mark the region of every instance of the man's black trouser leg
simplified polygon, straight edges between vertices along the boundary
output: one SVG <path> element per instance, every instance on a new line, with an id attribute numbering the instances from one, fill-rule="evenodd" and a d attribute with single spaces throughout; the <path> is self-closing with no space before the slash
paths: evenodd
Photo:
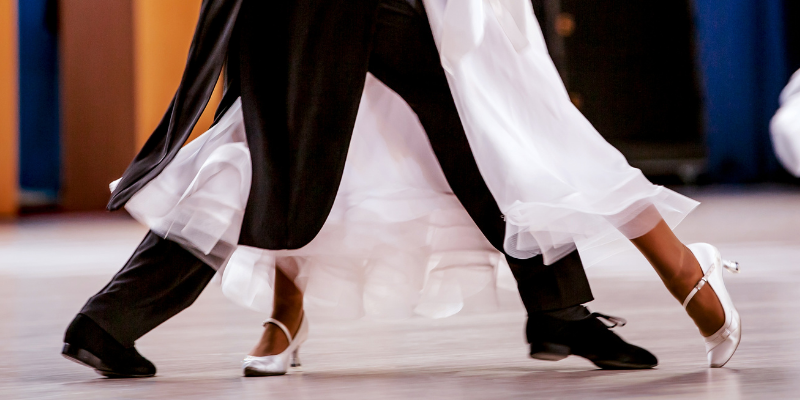
<path id="1" fill-rule="evenodd" d="M 87 301 L 80 313 L 89 317 L 124 346 L 131 347 L 137 339 L 192 304 L 214 276 L 215 270 L 175 243 L 161 238 L 150 231 L 126 264 L 101 291 Z"/>
<path id="2" fill-rule="evenodd" d="M 542 256 L 524 260 L 514 259 L 508 256 L 506 258 L 517 282 L 520 296 L 526 309 L 529 314 L 562 309 L 583 304 L 593 300 L 591 289 L 578 253 L 575 251 L 550 266 L 544 265 Z"/>
<path id="3" fill-rule="evenodd" d="M 369 68 L 370 72 L 401 96 L 413 109 L 426 131 L 433 149 L 451 188 L 477 225 L 496 249 L 503 251 L 505 225 L 499 209 L 483 179 L 474 160 L 443 69 L 421 2 L 414 2 L 419 6 L 415 10 L 407 0 L 382 0 L 379 7 L 377 24 Z M 552 265 L 546 267 L 541 256 L 523 260 L 506 256 L 517 281 L 521 297 L 529 313 L 561 309 L 589 302 L 593 299 L 585 272 L 577 252 L 573 252 Z"/>
<path id="4" fill-rule="evenodd" d="M 497 250 L 503 251 L 505 222 L 475 163 L 443 70 L 424 11 L 419 0 L 381 0 L 369 67 L 370 72 L 405 99 L 417 115 L 428 135 L 429 140 L 452 190 L 486 237 Z M 519 260 L 506 256 L 518 283 L 519 291 L 529 315 L 526 331 L 532 357 L 547 360 L 558 360 L 573 354 L 586 358 L 602 368 L 651 368 L 657 365 L 657 358 L 645 350 L 627 343 L 609 330 L 606 325 L 580 305 L 593 299 L 584 270 L 577 253 L 573 252 L 550 266 L 545 266 L 541 256 L 526 260 Z M 416 10 L 408 3 L 416 4 Z"/>

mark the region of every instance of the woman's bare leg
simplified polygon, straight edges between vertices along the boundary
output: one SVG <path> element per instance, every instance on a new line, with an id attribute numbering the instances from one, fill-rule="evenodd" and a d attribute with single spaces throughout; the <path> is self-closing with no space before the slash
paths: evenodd
<path id="1" fill-rule="evenodd" d="M 703 276 L 702 269 L 693 254 L 674 234 L 663 218 L 654 228 L 642 236 L 631 240 L 646 258 L 654 268 L 671 294 L 681 303 Z M 715 333 L 725 322 L 724 312 L 721 304 L 710 285 L 705 285 L 688 304 L 687 312 L 694 321 L 703 336 L 709 336 Z"/>
<path id="2" fill-rule="evenodd" d="M 288 270 L 297 270 L 296 259 L 288 257 L 277 259 L 276 264 L 274 303 L 272 318 L 281 322 L 294 334 L 299 328 L 303 315 L 303 294 L 293 281 L 282 272 L 282 267 Z M 258 357 L 279 354 L 288 347 L 289 342 L 282 330 L 274 324 L 267 324 L 259 342 L 249 354 Z"/>

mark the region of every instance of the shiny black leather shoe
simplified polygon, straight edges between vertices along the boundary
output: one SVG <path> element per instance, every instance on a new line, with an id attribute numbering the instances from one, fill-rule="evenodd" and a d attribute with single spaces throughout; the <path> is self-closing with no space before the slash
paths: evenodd
<path id="1" fill-rule="evenodd" d="M 609 329 L 618 326 L 624 326 L 626 322 L 623 318 L 612 317 L 597 313 L 592 313 L 582 319 L 574 320 L 564 320 L 541 314 L 529 316 L 526 330 L 529 343 L 531 357 L 540 360 L 557 361 L 572 355 L 580 356 L 590 361 L 600 368 L 613 370 L 626 369 L 648 369 L 657 366 L 658 362 L 656 357 L 648 351 L 640 347 L 628 343 Z M 607 325 L 599 319 L 604 319 L 610 322 L 611 326 Z"/>
<path id="2" fill-rule="evenodd" d="M 62 353 L 65 358 L 94 369 L 97 373 L 110 378 L 134 378 L 153 377 L 156 372 L 156 367 L 148 360 L 139 354 L 135 348 L 126 348 L 88 317 L 79 313 L 72 322 L 66 331 Z"/>

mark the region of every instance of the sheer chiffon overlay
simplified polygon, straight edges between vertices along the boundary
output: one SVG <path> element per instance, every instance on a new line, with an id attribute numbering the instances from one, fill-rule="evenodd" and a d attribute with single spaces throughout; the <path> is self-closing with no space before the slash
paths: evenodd
<path id="1" fill-rule="evenodd" d="M 159 235 L 177 242 L 220 271 L 223 292 L 238 303 L 262 311 L 270 312 L 276 258 L 296 256 L 298 268 L 286 272 L 304 292 L 309 312 L 339 317 L 403 318 L 414 314 L 440 318 L 460 312 L 467 303 L 491 304 L 498 286 L 515 291 L 514 281 L 501 253 L 495 251 L 451 192 L 418 120 L 402 99 L 376 79 L 368 75 L 343 176 L 333 209 L 316 239 L 297 250 L 262 250 L 237 244 L 251 179 L 251 166 L 239 100 L 214 127 L 183 148 L 172 163 L 128 202 L 125 209 Z M 542 253 L 548 265 L 577 248 L 585 265 L 591 265 L 632 246 L 627 239 L 647 233 L 662 217 L 673 228 L 699 203 L 663 187 L 652 184 L 613 147 L 605 141 L 572 104 L 550 58 L 528 0 L 425 0 L 426 9 L 451 89 L 474 156 L 483 177 L 504 215 L 506 227 L 505 251 L 516 258 L 529 258 Z"/>
<path id="2" fill-rule="evenodd" d="M 478 166 L 507 221 L 505 251 L 520 259 L 543 253 L 546 263 L 551 263 L 577 247 L 585 264 L 591 265 L 619 251 L 627 244 L 621 239 L 638 237 L 653 228 L 659 219 L 648 213 L 649 218 L 635 218 L 645 210 L 653 206 L 671 227 L 676 226 L 698 203 L 667 189 L 650 183 L 638 169 L 632 168 L 618 151 L 604 140 L 572 103 L 548 52 L 530 2 L 523 0 L 424 0 L 431 27 L 458 110 Z M 616 228 L 625 226 L 625 236 Z"/>

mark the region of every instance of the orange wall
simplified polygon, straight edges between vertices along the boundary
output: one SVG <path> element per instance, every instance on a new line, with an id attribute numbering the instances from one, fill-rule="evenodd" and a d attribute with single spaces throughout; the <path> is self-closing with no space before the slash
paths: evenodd
<path id="1" fill-rule="evenodd" d="M 201 0 L 133 0 L 134 23 L 136 131 L 137 149 L 141 147 L 162 118 L 180 82 L 200 9 Z M 213 120 L 213 113 L 220 98 L 220 91 L 218 86 L 206 111 L 201 118 L 193 134 L 195 136 L 207 130 Z"/>
<path id="2" fill-rule="evenodd" d="M 0 217 L 8 217 L 16 214 L 17 206 L 18 176 L 18 122 L 17 101 L 18 97 L 17 88 L 17 68 L 18 62 L 17 45 L 17 27 L 16 6 L 17 0 L 0 0 Z"/>
<path id="3" fill-rule="evenodd" d="M 67 211 L 103 210 L 109 198 L 108 184 L 122 174 L 135 153 L 134 76 L 131 0 L 60 0 L 60 36 L 62 120 L 62 181 L 61 204 Z"/>
<path id="4" fill-rule="evenodd" d="M 109 198 L 108 183 L 119 177 L 162 118 L 180 82 L 202 0 L 60 0 L 63 145 L 64 151 L 62 205 L 65 210 L 102 210 Z M 195 135 L 205 131 L 211 123 L 220 95 L 216 94 L 195 130 Z"/>

